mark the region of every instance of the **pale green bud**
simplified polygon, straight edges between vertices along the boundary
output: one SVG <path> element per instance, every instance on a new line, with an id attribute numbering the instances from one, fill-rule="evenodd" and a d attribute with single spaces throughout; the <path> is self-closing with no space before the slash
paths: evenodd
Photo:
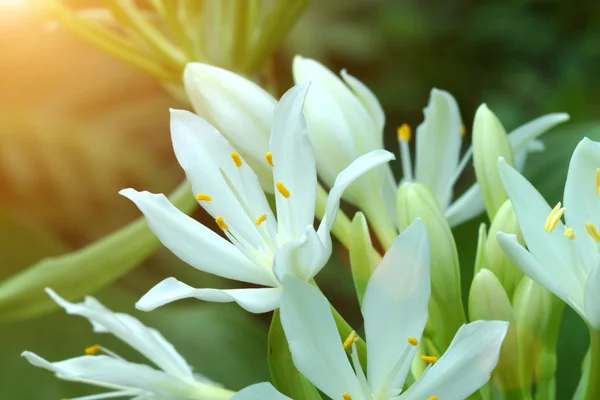
<path id="1" fill-rule="evenodd" d="M 370 277 L 373 271 L 381 259 L 377 252 L 374 251 L 371 240 L 367 221 L 363 213 L 357 212 L 350 225 L 349 238 L 349 252 L 351 268 L 356 292 L 360 304 L 362 305 L 362 300 Z"/>
<path id="2" fill-rule="evenodd" d="M 501 206 L 508 197 L 504 190 L 503 186 L 498 173 L 497 162 L 498 157 L 503 157 L 511 166 L 514 165 L 512 150 L 506 131 L 494 113 L 483 103 L 478 109 L 475 115 L 473 126 L 473 160 L 476 177 L 479 184 L 487 213 L 490 220 L 493 220 L 496 213 Z"/>
<path id="3" fill-rule="evenodd" d="M 444 351 L 450 343 L 456 331 L 466 320 L 463 307 L 461 295 L 460 272 L 458 254 L 453 236 L 443 211 L 434 195 L 423 185 L 416 183 L 404 183 L 399 188 L 397 198 L 397 220 L 399 232 L 407 227 L 417 218 L 421 218 L 425 224 L 430 239 L 431 257 L 431 299 L 429 307 L 429 317 L 427 333 L 440 351 Z"/>

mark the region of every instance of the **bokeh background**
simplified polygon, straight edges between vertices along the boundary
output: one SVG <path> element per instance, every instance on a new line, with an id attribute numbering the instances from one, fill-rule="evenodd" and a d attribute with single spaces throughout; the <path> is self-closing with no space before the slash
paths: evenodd
<path id="1" fill-rule="evenodd" d="M 468 131 L 476 107 L 485 101 L 509 130 L 546 112 L 569 112 L 572 121 L 544 136 L 547 152 L 531 156 L 525 172 L 552 205 L 561 199 L 568 160 L 577 142 L 585 135 L 600 140 L 600 2 L 593 0 L 496 0 L 492 1 L 374 0 L 313 1 L 270 63 L 278 95 L 291 85 L 290 63 L 294 54 L 315 58 L 337 71 L 343 67 L 366 83 L 378 96 L 387 114 L 386 139 L 388 148 L 396 152 L 395 128 L 404 122 L 416 127 L 422 120 L 422 112 L 432 86 L 448 90 L 457 98 Z M 169 145 L 168 108 L 186 107 L 168 94 L 155 80 L 88 45 L 39 13 L 34 0 L 0 0 L 0 265 L 0 282 L 43 258 L 75 250 L 137 218 L 138 209 L 116 193 L 125 186 L 169 194 L 183 178 Z M 233 287 L 234 283 L 200 273 L 184 265 L 162 248 L 140 266 L 95 295 L 113 309 L 133 314 L 163 332 L 196 370 L 233 389 L 268 379 L 266 344 L 269 316 L 253 316 L 230 304 L 211 304 L 191 301 L 175 303 L 148 314 L 135 311 L 133 303 L 156 282 L 173 275 L 193 285 L 209 287 Z M 134 361 L 142 359 L 111 337 L 93 335 L 87 322 L 59 311 L 31 318 L 0 321 L 0 398 L 55 399 L 94 393 L 95 389 L 56 380 L 51 373 L 34 368 L 18 356 L 26 348 L 54 361 L 82 354 L 85 347 L 98 342 Z M 588 344 L 586 327 L 570 309 L 566 309 L 559 344 L 558 399 L 568 398 L 577 385 L 581 362 Z M 361 325 L 345 252 L 341 247 L 317 279 L 341 312 L 356 326 Z M 486 220 L 482 217 L 456 229 L 465 298 L 472 274 L 478 224 Z M 468 170 L 460 182 L 465 187 L 473 181 L 473 170 Z M 94 6 L 95 1 L 69 1 L 75 7 Z"/>

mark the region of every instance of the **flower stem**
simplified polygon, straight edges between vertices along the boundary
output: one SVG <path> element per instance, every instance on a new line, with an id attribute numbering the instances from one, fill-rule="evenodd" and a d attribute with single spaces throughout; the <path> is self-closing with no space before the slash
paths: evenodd
<path id="1" fill-rule="evenodd" d="M 585 400 L 595 400 L 600 399 L 600 379 L 596 378 L 600 376 L 600 330 L 597 330 L 590 327 L 590 349 L 589 372 L 589 377 L 585 394 Z"/>

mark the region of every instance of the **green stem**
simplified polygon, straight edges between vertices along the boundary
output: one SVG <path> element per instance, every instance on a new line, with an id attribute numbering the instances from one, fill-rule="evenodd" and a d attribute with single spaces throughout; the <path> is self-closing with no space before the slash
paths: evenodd
<path id="1" fill-rule="evenodd" d="M 600 377 L 600 330 L 597 330 L 590 327 L 590 346 L 589 377 L 585 394 L 585 400 L 595 400 L 600 399 L 600 379 L 597 378 Z"/>

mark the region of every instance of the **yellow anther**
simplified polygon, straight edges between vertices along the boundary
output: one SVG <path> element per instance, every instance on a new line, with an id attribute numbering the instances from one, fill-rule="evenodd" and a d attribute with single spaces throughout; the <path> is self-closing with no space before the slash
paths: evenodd
<path id="1" fill-rule="evenodd" d="M 600 243 L 600 234 L 593 224 L 588 222 L 586 222 L 585 225 L 586 230 L 588 233 L 592 238 L 592 239 L 598 243 Z"/>
<path id="2" fill-rule="evenodd" d="M 85 348 L 85 354 L 89 355 L 93 355 L 97 353 L 100 349 L 100 346 L 96 344 Z"/>
<path id="3" fill-rule="evenodd" d="M 552 210 L 549 214 L 545 222 L 544 226 L 544 230 L 547 232 L 552 232 L 558 222 L 559 221 L 566 210 L 565 208 L 561 208 L 561 203 L 559 202 Z"/>
<path id="4" fill-rule="evenodd" d="M 464 124 L 461 124 L 461 132 L 460 132 L 463 137 L 466 135 L 466 128 Z"/>
<path id="5" fill-rule="evenodd" d="M 414 337 L 409 337 L 408 339 L 408 343 L 414 346 L 417 346 L 418 344 L 418 339 Z"/>
<path id="6" fill-rule="evenodd" d="M 411 129 L 409 125 L 407 124 L 402 124 L 397 130 L 397 136 L 399 140 L 404 140 L 402 141 L 409 142 L 411 139 Z"/>
<path id="7" fill-rule="evenodd" d="M 434 396 L 429 397 L 427 400 L 437 400 L 438 398 L 438 397 L 434 395 Z"/>
<path id="8" fill-rule="evenodd" d="M 221 230 L 228 230 L 229 228 L 227 224 L 225 222 L 222 216 L 217 216 L 215 219 L 215 221 Z"/>
<path id="9" fill-rule="evenodd" d="M 290 193 L 289 191 L 284 184 L 280 181 L 276 183 L 276 187 L 279 192 L 286 198 L 288 198 L 290 197 Z"/>
<path id="10" fill-rule="evenodd" d="M 422 361 L 433 364 L 434 363 L 438 360 L 438 358 L 434 356 L 424 356 L 424 355 L 420 357 Z"/>
<path id="11" fill-rule="evenodd" d="M 596 171 L 595 178 L 595 182 L 596 192 L 597 196 L 600 196 L 600 168 L 597 168 Z"/>
<path id="12" fill-rule="evenodd" d="M 240 168 L 242 165 L 242 160 L 240 156 L 237 152 L 233 151 L 235 152 L 231 152 L 230 155 L 234 162 L 237 167 Z"/>
<path id="13" fill-rule="evenodd" d="M 352 344 L 358 341 L 359 339 L 355 331 L 352 331 L 343 343 L 343 348 L 346 349 L 347 349 L 352 346 Z"/>
<path id="14" fill-rule="evenodd" d="M 257 217 L 254 224 L 259 225 L 263 223 L 267 218 L 267 213 L 264 213 Z"/>
<path id="15" fill-rule="evenodd" d="M 342 398 L 345 400 L 352 400 L 352 398 L 348 392 L 344 392 L 342 395 Z"/>
<path id="16" fill-rule="evenodd" d="M 574 239 L 575 237 L 575 236 L 574 232 L 572 228 L 566 228 L 564 232 L 564 236 L 568 237 L 570 239 Z"/>
<path id="17" fill-rule="evenodd" d="M 200 193 L 196 195 L 196 199 L 199 201 L 211 201 L 212 199 L 213 198 L 209 195 L 204 193 Z"/>
<path id="18" fill-rule="evenodd" d="M 274 166 L 272 158 L 272 154 L 271 152 L 267 152 L 265 155 L 265 158 L 268 164 L 272 167 Z"/>

